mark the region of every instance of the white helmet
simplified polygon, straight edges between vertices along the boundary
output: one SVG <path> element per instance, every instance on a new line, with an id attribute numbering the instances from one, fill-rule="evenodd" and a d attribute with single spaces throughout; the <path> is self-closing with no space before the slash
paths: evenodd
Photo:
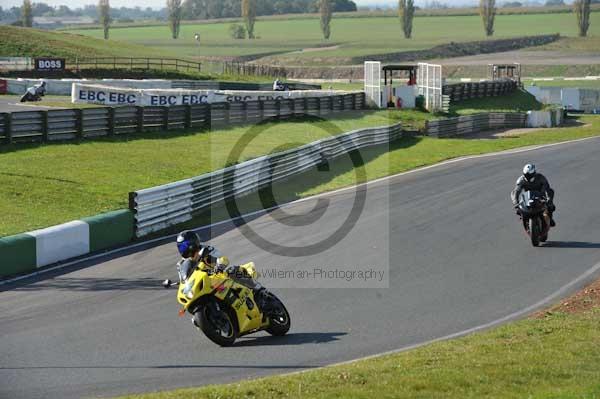
<path id="1" fill-rule="evenodd" d="M 523 174 L 526 179 L 529 180 L 536 175 L 536 168 L 534 164 L 526 164 L 523 168 Z"/>

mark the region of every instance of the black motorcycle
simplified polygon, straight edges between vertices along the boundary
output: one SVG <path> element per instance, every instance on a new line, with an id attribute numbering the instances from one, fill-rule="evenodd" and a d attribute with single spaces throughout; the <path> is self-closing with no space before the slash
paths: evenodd
<path id="1" fill-rule="evenodd" d="M 539 246 L 540 242 L 546 242 L 548 238 L 548 234 L 550 229 L 550 215 L 548 211 L 548 200 L 542 193 L 530 191 L 522 191 L 518 211 L 518 212 L 522 220 L 523 226 L 530 238 L 533 246 Z"/>
<path id="2" fill-rule="evenodd" d="M 28 91 L 21 97 L 20 102 L 34 102 L 41 101 L 42 99 L 40 95 L 36 94 L 32 94 Z"/>

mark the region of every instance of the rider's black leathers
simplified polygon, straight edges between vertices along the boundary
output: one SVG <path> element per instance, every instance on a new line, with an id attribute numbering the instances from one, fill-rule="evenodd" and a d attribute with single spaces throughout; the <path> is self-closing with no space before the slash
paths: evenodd
<path id="1" fill-rule="evenodd" d="M 537 172 L 534 176 L 529 179 L 522 175 L 516 181 L 515 187 L 511 193 L 511 199 L 514 207 L 518 206 L 520 194 L 523 190 L 528 191 L 539 192 L 545 195 L 548 199 L 548 209 L 551 219 L 556 208 L 553 201 L 554 199 L 554 191 L 550 186 L 548 181 L 545 176 Z"/>

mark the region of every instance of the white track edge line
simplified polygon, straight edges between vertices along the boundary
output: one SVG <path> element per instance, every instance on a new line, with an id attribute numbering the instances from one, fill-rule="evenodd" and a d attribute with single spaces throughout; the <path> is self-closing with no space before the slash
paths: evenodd
<path id="1" fill-rule="evenodd" d="M 397 177 L 424 171 L 442 166 L 474 159 L 484 158 L 505 155 L 510 155 L 552 147 L 566 144 L 570 144 L 599 138 L 600 136 L 592 136 L 579 139 L 514 149 L 484 154 L 465 156 L 451 159 L 434 164 L 414 169 L 383 177 L 356 185 L 346 187 L 335 190 L 317 194 L 290 202 L 284 204 L 248 213 L 232 219 L 229 219 L 193 229 L 194 230 L 202 230 L 211 228 L 237 220 L 268 212 L 282 206 L 287 206 L 325 196 L 329 196 L 346 191 L 359 188 Z M 33 277 L 88 261 L 94 260 L 101 257 L 109 256 L 118 252 L 125 251 L 147 245 L 170 238 L 176 237 L 176 234 L 172 234 L 118 248 L 108 251 L 40 270 L 26 275 L 20 276 L 7 280 L 0 281 L 0 286 L 6 285 L 14 282 Z"/>

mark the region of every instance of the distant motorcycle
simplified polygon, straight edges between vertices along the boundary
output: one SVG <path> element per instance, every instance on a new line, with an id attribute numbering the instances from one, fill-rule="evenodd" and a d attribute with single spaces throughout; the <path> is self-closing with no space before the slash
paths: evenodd
<path id="1" fill-rule="evenodd" d="M 32 102 L 41 101 L 46 92 L 46 82 L 41 82 L 43 83 L 28 88 L 25 94 L 21 97 L 20 102 L 27 102 L 31 101 Z"/>
<path id="2" fill-rule="evenodd" d="M 20 102 L 35 102 L 40 101 L 42 100 L 41 96 L 37 94 L 33 94 L 28 91 L 21 97 Z"/>
<path id="3" fill-rule="evenodd" d="M 522 220 L 523 226 L 530 239 L 533 246 L 539 246 L 540 242 L 546 242 L 548 238 L 548 234 L 550 229 L 550 215 L 548 211 L 547 200 L 545 196 L 538 192 L 524 191 L 521 194 L 518 211 Z"/>

